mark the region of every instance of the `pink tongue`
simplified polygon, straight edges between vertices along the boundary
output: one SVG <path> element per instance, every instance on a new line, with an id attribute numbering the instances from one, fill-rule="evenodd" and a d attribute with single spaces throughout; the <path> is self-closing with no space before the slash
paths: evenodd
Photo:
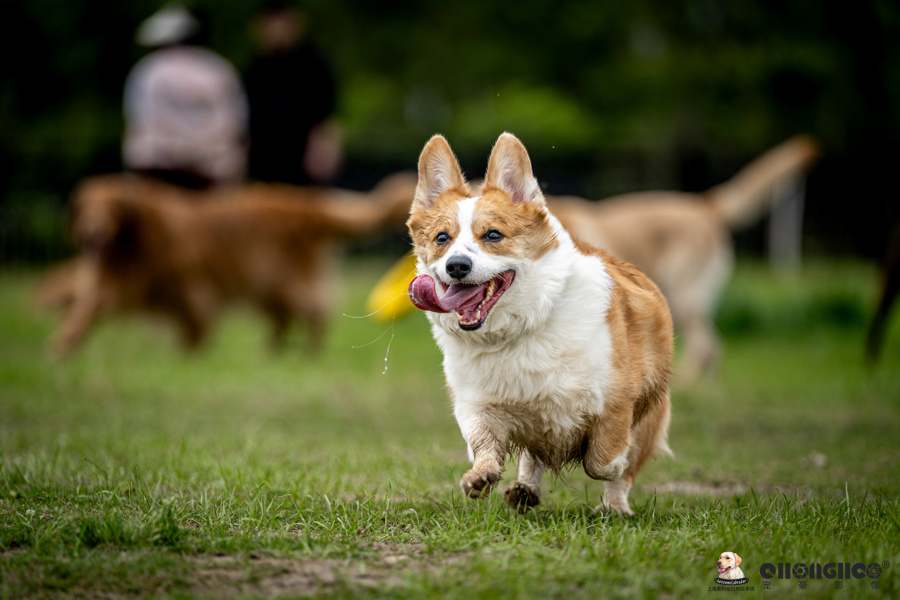
<path id="1" fill-rule="evenodd" d="M 414 305 L 423 310 L 445 313 L 452 311 L 475 299 L 483 296 L 484 285 L 465 286 L 453 284 L 449 287 L 443 297 L 438 298 L 435 288 L 435 282 L 431 276 L 424 274 L 416 277 L 410 284 L 408 294 Z"/>

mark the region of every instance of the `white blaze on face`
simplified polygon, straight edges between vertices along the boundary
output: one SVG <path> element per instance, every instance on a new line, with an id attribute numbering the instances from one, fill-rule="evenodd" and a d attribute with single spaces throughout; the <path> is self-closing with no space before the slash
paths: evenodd
<path id="1" fill-rule="evenodd" d="M 476 247 L 475 237 L 472 229 L 474 220 L 475 207 L 479 198 L 467 198 L 458 202 L 458 220 L 460 227 L 460 231 L 458 239 L 454 241 L 446 255 L 457 254 L 462 254 L 472 258 L 473 256 L 472 250 Z"/>
<path id="2" fill-rule="evenodd" d="M 487 253 L 482 249 L 478 234 L 473 229 L 477 204 L 481 197 L 474 197 L 458 201 L 457 206 L 458 210 L 457 217 L 459 225 L 459 233 L 457 238 L 452 241 L 450 246 L 443 255 L 432 267 L 438 278 L 448 285 L 453 283 L 474 284 L 482 283 L 495 277 L 500 273 L 509 269 L 508 261 Z M 459 281 L 455 280 L 448 275 L 446 265 L 450 259 L 462 256 L 471 259 L 472 269 L 468 276 Z"/>

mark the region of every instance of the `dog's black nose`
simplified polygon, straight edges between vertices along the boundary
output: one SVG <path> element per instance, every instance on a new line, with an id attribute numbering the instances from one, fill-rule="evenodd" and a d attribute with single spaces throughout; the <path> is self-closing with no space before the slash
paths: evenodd
<path id="1" fill-rule="evenodd" d="M 472 268 L 472 261 L 467 257 L 460 255 L 449 258 L 446 264 L 446 270 L 449 276 L 455 279 L 461 279 L 467 276 L 470 272 Z"/>

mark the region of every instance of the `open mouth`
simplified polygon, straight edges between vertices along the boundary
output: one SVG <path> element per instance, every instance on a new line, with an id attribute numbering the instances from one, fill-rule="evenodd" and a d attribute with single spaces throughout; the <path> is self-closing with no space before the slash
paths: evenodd
<path id="1" fill-rule="evenodd" d="M 718 570 L 719 573 L 722 573 L 727 571 L 730 570 L 731 567 L 719 567 Z"/>
<path id="2" fill-rule="evenodd" d="M 441 283 L 445 293 L 439 299 L 436 292 L 434 279 L 428 275 L 419 275 L 410 284 L 408 293 L 413 304 L 423 310 L 445 313 L 453 311 L 457 313 L 460 327 L 465 330 L 476 330 L 483 325 L 491 309 L 511 284 L 515 275 L 515 271 L 506 271 L 491 279 L 478 284 L 452 284 L 448 286 Z"/>

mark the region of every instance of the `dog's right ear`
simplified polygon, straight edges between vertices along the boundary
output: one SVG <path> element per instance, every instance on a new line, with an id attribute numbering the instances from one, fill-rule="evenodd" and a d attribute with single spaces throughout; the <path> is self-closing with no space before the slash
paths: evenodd
<path id="1" fill-rule="evenodd" d="M 499 137 L 492 150 L 482 191 L 493 188 L 498 189 L 508 194 L 515 204 L 525 204 L 544 205 L 544 199 L 537 181 L 533 175 L 531 162 L 526 149 L 519 139 L 509 133 L 504 133 Z"/>
<path id="2" fill-rule="evenodd" d="M 741 564 L 742 560 L 740 556 L 735 553 L 732 552 L 735 562 L 735 565 L 738 566 Z"/>
<path id="3" fill-rule="evenodd" d="M 455 188 L 465 195 L 469 195 L 469 189 L 458 162 L 445 138 L 440 135 L 434 135 L 425 146 L 420 156 L 418 164 L 418 181 L 412 208 L 426 209 L 430 208 L 440 195 Z"/>

